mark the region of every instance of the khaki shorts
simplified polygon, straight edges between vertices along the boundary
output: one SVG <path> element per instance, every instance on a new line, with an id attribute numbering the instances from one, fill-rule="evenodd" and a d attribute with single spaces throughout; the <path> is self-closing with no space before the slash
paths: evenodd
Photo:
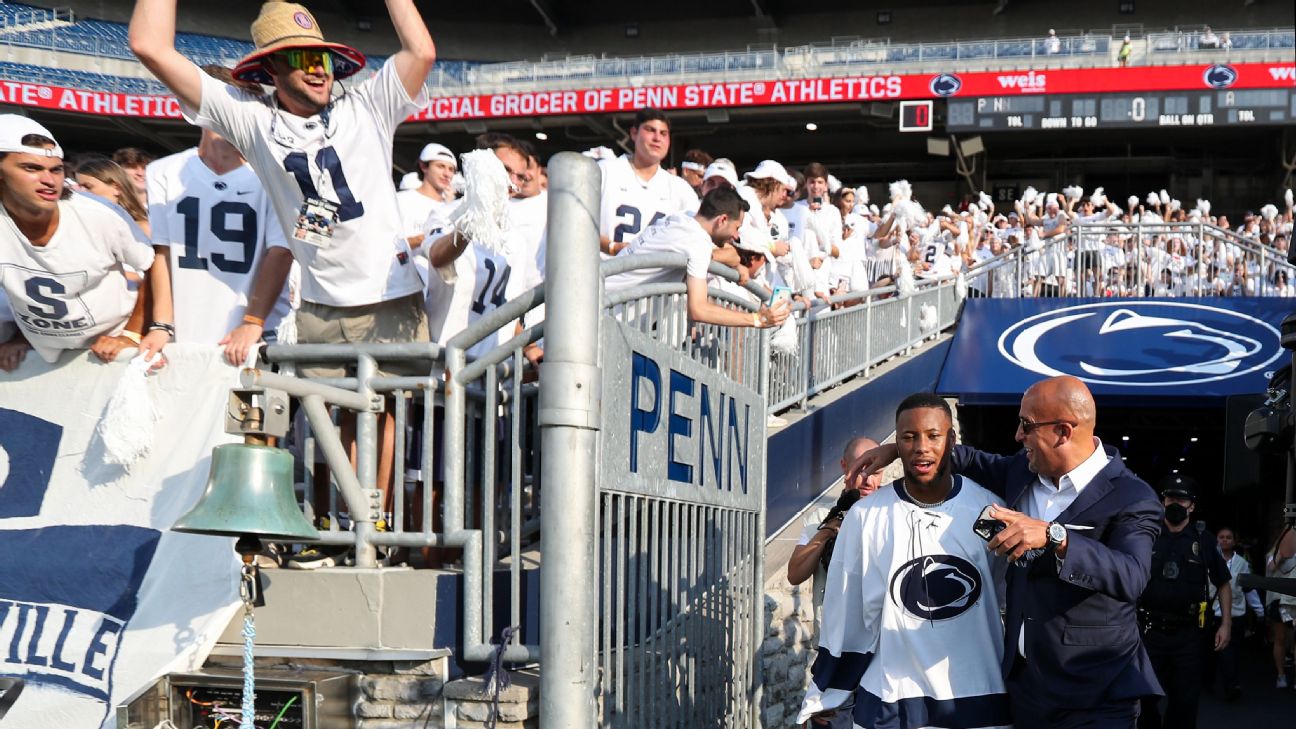
<path id="1" fill-rule="evenodd" d="M 339 307 L 303 301 L 297 314 L 298 341 L 303 344 L 402 343 L 430 341 L 422 292 L 374 304 L 351 307 Z M 343 377 L 354 370 L 354 366 L 327 366 L 303 367 L 302 374 L 308 377 Z M 415 363 L 399 363 L 379 372 L 385 376 L 417 376 L 429 374 L 420 370 Z"/>

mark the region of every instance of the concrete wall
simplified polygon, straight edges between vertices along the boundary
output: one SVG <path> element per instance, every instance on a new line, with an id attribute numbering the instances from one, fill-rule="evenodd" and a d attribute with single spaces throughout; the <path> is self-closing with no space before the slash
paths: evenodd
<path id="1" fill-rule="evenodd" d="M 806 14 L 775 18 L 775 31 L 751 17 L 699 20 L 695 15 L 671 21 L 639 22 L 639 38 L 625 38 L 625 22 L 569 28 L 554 38 L 539 24 L 429 22 L 441 56 L 448 59 L 491 60 L 538 59 L 547 54 L 602 54 L 627 56 L 742 49 L 753 43 L 786 46 L 828 41 L 836 36 L 888 37 L 895 41 L 939 40 L 999 37 L 1043 36 L 1049 30 L 1109 29 L 1114 24 L 1141 23 L 1149 29 L 1208 23 L 1218 28 L 1274 27 L 1293 25 L 1290 1 L 1260 0 L 1248 8 L 1239 0 L 1217 3 L 1164 0 L 1136 0 L 1136 14 L 1119 15 L 1116 2 L 1094 3 L 1069 9 L 1043 0 L 1014 0 L 1006 13 L 994 17 L 989 2 L 933 3 L 929 0 L 915 0 L 891 6 L 891 24 L 877 25 L 877 10 Z M 181 30 L 247 39 L 256 6 L 250 3 L 229 4 L 182 2 L 178 19 Z M 353 18 L 321 10 L 313 11 L 329 39 L 351 43 L 372 54 L 389 54 L 399 47 L 386 18 L 375 18 L 373 32 L 357 31 Z M 134 4 L 128 0 L 71 0 L 56 3 L 40 2 L 46 6 L 70 7 L 80 16 L 126 21 Z"/>

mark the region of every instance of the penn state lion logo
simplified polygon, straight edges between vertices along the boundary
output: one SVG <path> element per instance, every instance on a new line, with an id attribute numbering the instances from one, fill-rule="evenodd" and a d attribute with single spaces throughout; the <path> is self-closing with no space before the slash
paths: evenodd
<path id="1" fill-rule="evenodd" d="M 965 559 L 950 555 L 928 555 L 909 561 L 896 570 L 891 579 L 889 592 L 893 602 L 909 614 L 922 620 L 946 620 L 958 617 L 976 604 L 982 592 L 982 578 L 977 568 Z"/>
<path id="2" fill-rule="evenodd" d="M 1260 319 L 1226 309 L 1198 304 L 1170 302 L 1114 303 L 1108 302 L 1061 308 L 1026 318 L 1004 331 L 997 344 L 1002 356 L 1024 369 L 1047 376 L 1072 375 L 1088 383 L 1148 387 L 1192 384 L 1228 379 L 1260 370 L 1282 355 L 1278 330 Z"/>

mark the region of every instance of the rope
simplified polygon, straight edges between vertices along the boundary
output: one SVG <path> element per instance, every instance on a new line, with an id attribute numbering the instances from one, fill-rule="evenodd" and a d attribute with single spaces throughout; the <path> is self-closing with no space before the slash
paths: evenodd
<path id="1" fill-rule="evenodd" d="M 511 679 L 508 671 L 504 666 L 504 653 L 517 631 L 516 626 L 507 626 L 502 630 L 499 642 L 492 654 L 486 677 L 486 691 L 492 694 L 491 706 L 485 724 L 485 729 L 495 729 L 498 718 L 500 697 L 501 691 L 511 685 Z"/>
<path id="2" fill-rule="evenodd" d="M 242 633 L 244 639 L 243 652 L 243 689 L 241 707 L 241 717 L 239 729 L 255 729 L 255 689 L 253 648 L 256 634 L 253 611 L 256 589 L 254 564 L 243 566 L 240 593 L 245 609 Z"/>

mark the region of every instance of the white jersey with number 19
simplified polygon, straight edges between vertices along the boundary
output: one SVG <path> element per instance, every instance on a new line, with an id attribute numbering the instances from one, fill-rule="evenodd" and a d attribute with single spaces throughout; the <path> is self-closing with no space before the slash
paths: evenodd
<path id="1" fill-rule="evenodd" d="M 265 250 L 288 247 L 269 199 L 252 169 L 247 164 L 223 175 L 216 174 L 201 159 L 194 148 L 155 161 L 147 167 L 149 215 L 153 244 L 169 247 L 177 342 L 214 344 L 240 324 Z M 271 333 L 290 308 L 286 286 L 263 326 Z"/>
<path id="2" fill-rule="evenodd" d="M 651 179 L 645 181 L 637 175 L 627 154 L 614 159 L 601 161 L 600 166 L 603 172 L 600 219 L 600 235 L 615 243 L 628 243 L 634 241 L 643 231 L 663 217 L 679 212 L 693 212 L 698 208 L 699 200 L 687 182 L 660 167 Z"/>

